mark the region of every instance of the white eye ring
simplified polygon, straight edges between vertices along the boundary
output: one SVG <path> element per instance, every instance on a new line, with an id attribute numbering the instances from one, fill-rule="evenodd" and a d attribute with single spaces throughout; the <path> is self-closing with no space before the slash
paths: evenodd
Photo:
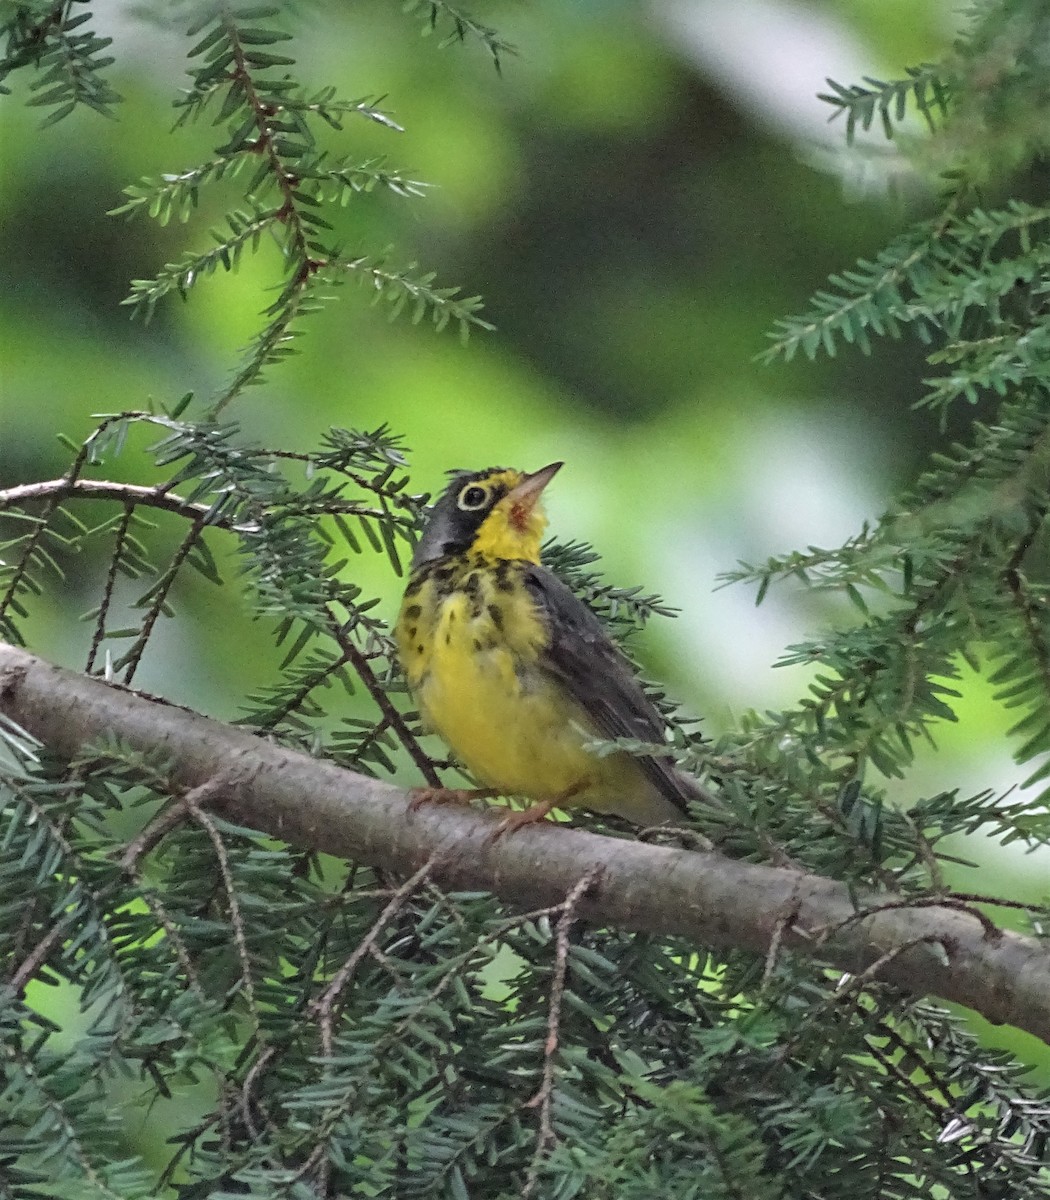
<path id="1" fill-rule="evenodd" d="M 465 487 L 459 495 L 457 502 L 460 509 L 468 511 L 477 511 L 484 507 L 489 499 L 489 487 L 477 484 L 472 484 Z"/>

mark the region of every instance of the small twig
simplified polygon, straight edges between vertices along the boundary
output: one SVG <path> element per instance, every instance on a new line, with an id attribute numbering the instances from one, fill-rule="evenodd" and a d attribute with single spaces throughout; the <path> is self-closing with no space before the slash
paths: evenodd
<path id="1" fill-rule="evenodd" d="M 128 875 L 139 890 L 140 895 L 164 929 L 191 987 L 202 999 L 205 995 L 187 948 L 176 924 L 159 898 L 149 888 L 138 866 L 140 859 L 152 851 L 163 838 L 184 820 L 192 802 L 200 803 L 227 789 L 231 783 L 228 778 L 216 778 L 174 799 L 157 813 L 126 847 L 119 864 L 122 871 Z"/>
<path id="2" fill-rule="evenodd" d="M 260 1015 L 256 1003 L 245 926 L 236 893 L 230 862 L 225 844 L 211 816 L 202 809 L 189 791 L 183 798 L 183 803 L 195 820 L 204 830 L 211 841 L 215 851 L 230 912 L 230 918 L 235 944 L 240 962 L 246 1001 L 253 1018 L 258 1039 L 262 1044 L 265 1040 L 262 1030 Z"/>
<path id="3" fill-rule="evenodd" d="M 188 982 L 190 987 L 201 1000 L 205 1000 L 206 996 L 184 940 L 176 924 L 157 895 L 148 887 L 142 875 L 137 868 L 132 867 L 129 872 L 131 878 L 138 889 L 140 896 L 164 930 Z"/>
<path id="4" fill-rule="evenodd" d="M 336 614 L 329 605 L 327 610 L 331 623 L 332 635 L 363 683 L 392 729 L 396 731 L 402 743 L 428 784 L 433 787 L 441 788 L 441 781 L 428 757 L 419 745 L 402 715 L 394 706 L 373 672 L 366 656 L 353 642 L 346 633 Z"/>
<path id="5" fill-rule="evenodd" d="M 199 806 L 212 803 L 217 797 L 228 793 L 243 781 L 242 777 L 233 772 L 215 776 L 175 798 L 158 812 L 128 844 L 120 860 L 121 869 L 127 872 L 134 870 L 142 857 L 152 851 L 163 838 L 185 819 L 186 814 Z"/>
<path id="6" fill-rule="evenodd" d="M 179 1165 L 201 1135 L 217 1124 L 221 1126 L 222 1152 L 224 1156 L 229 1153 L 230 1145 L 228 1133 L 228 1122 L 224 1119 L 226 1112 L 224 1098 L 220 1096 L 220 1110 L 207 1115 L 193 1127 L 182 1132 L 177 1136 L 178 1148 L 166 1163 L 157 1181 L 158 1190 L 162 1194 L 172 1189 L 172 1178 Z M 220 1076 L 219 1085 L 220 1094 L 224 1091 Z M 171 1138 L 168 1145 L 177 1139 Z"/>
<path id="7" fill-rule="evenodd" d="M 943 1122 L 946 1112 L 951 1112 L 951 1107 L 940 1104 L 912 1079 L 911 1075 L 894 1061 L 890 1055 L 876 1044 L 874 1036 L 866 1036 L 864 1040 L 870 1053 L 883 1067 L 886 1071 L 894 1076 L 902 1086 L 940 1122 Z M 925 1064 L 919 1063 L 920 1069 L 926 1070 Z"/>
<path id="8" fill-rule="evenodd" d="M 120 501 L 130 509 L 140 505 L 159 509 L 187 517 L 193 520 L 202 520 L 208 516 L 208 506 L 190 502 L 171 492 L 164 491 L 160 486 L 151 487 L 108 481 L 64 478 L 41 481 L 0 490 L 0 510 L 41 499 L 47 499 L 57 503 L 68 497 Z M 214 523 L 224 524 L 221 517 Z"/>
<path id="9" fill-rule="evenodd" d="M 120 868 L 129 874 L 135 872 L 140 859 L 153 850 L 162 839 L 185 819 L 188 809 L 189 797 L 195 793 L 203 793 L 210 785 L 206 784 L 178 798 L 174 799 L 160 810 L 127 845 L 120 861 Z M 198 801 L 203 797 L 197 796 Z"/>
<path id="10" fill-rule="evenodd" d="M 843 975 L 828 1002 L 833 1003 L 850 992 L 862 989 L 866 984 L 875 980 L 882 969 L 902 954 L 920 945 L 927 944 L 940 946 L 947 953 L 944 939 L 935 934 L 931 934 L 914 938 L 890 949 L 873 962 L 862 972 L 858 974 L 847 973 Z"/>
<path id="11" fill-rule="evenodd" d="M 539 1108 L 539 1122 L 535 1147 L 522 1192 L 522 1200 L 528 1200 L 536 1186 L 547 1147 L 557 1140 L 552 1121 L 552 1107 L 556 1057 L 559 1044 L 561 1012 L 568 967 L 569 937 L 579 903 L 598 881 L 604 868 L 597 864 L 578 880 L 560 906 L 561 913 L 557 927 L 555 960 L 549 996 L 548 1019 L 541 1084 L 536 1094 L 526 1103 L 526 1108 Z"/>
<path id="12" fill-rule="evenodd" d="M 815 936 L 818 946 L 851 924 L 868 919 L 881 913 L 894 910 L 943 907 L 963 912 L 977 921 L 982 927 L 986 939 L 997 941 L 1003 937 L 1003 930 L 981 911 L 968 902 L 965 896 L 952 894 L 947 896 L 920 896 L 887 901 L 858 910 L 837 923 L 809 932 Z"/>
<path id="13" fill-rule="evenodd" d="M 46 529 L 59 506 L 61 499 L 61 495 L 52 495 L 48 497 L 42 514 L 26 540 L 12 574 L 7 583 L 3 594 L 0 598 L 0 628 L 2 628 L 9 607 L 16 604 L 16 598 L 28 571 L 30 562 L 37 549 Z M 68 486 L 73 486 L 86 461 L 89 450 L 89 442 L 85 442 L 81 446 L 62 481 Z"/>
<path id="14" fill-rule="evenodd" d="M 234 523 L 221 511 L 213 511 L 209 505 L 189 501 L 169 490 L 170 484 L 143 486 L 104 480 L 60 478 L 0 489 L 0 511 L 47 498 L 56 505 L 66 498 L 119 501 L 132 508 L 141 506 L 165 511 L 236 533 L 257 533 L 258 527 L 252 523 Z M 380 508 L 368 507 L 353 501 L 331 498 L 315 506 L 316 511 L 325 514 L 333 513 L 381 520 L 390 518 L 391 514 Z"/>
<path id="15" fill-rule="evenodd" d="M 1045 911 L 1046 905 L 992 896 L 980 893 L 967 893 L 952 891 L 947 894 L 947 899 L 968 905 L 973 904 L 985 904 L 1032 913 Z M 976 912 L 971 915 L 977 916 Z"/>
<path id="16" fill-rule="evenodd" d="M 436 855 L 432 855 L 417 871 L 395 890 L 390 900 L 356 948 L 336 973 L 323 993 L 310 1004 L 309 1013 L 318 1020 L 323 1051 L 327 1058 L 333 1055 L 333 1010 L 340 994 L 352 977 L 361 961 L 375 943 L 381 931 L 403 906 L 406 900 L 428 877 L 436 861 Z"/>
<path id="17" fill-rule="evenodd" d="M 12 975 L 8 984 L 14 994 L 18 996 L 49 956 L 55 946 L 65 935 L 73 914 L 68 912 L 57 921 L 23 961 Z"/>
<path id="18" fill-rule="evenodd" d="M 69 908 L 62 914 L 10 977 L 9 984 L 16 994 L 20 994 L 29 981 L 50 955 L 64 935 L 70 924 L 77 916 L 75 908 Z M 68 862 L 78 862 L 78 856 L 60 828 L 55 825 L 45 811 L 30 795 L 23 793 L 21 799 L 33 813 L 36 819 L 49 830 L 51 837 L 57 842 Z M 89 893 L 96 900 L 95 893 Z"/>
<path id="19" fill-rule="evenodd" d="M 12 934 L 9 955 L 10 961 L 14 962 L 20 960 L 25 953 L 33 931 L 44 916 L 42 911 L 45 907 L 42 896 L 38 894 L 26 905 L 18 923 L 17 931 Z"/>
<path id="20" fill-rule="evenodd" d="M 300 707 L 315 689 L 324 684 L 326 680 L 340 670 L 348 661 L 348 657 L 344 649 L 340 656 L 329 663 L 325 664 L 304 678 L 299 687 L 279 706 L 275 708 L 262 720 L 252 726 L 260 731 L 273 730 L 277 725 Z M 380 725 L 373 736 L 378 736 Z"/>
<path id="21" fill-rule="evenodd" d="M 785 933 L 790 929 L 799 913 L 800 909 L 800 901 L 798 895 L 798 886 L 795 890 L 788 904 L 777 916 L 766 957 L 760 988 L 764 991 L 772 977 Z"/>
<path id="22" fill-rule="evenodd" d="M 223 5 L 218 14 L 227 36 L 232 58 L 230 77 L 240 88 L 258 134 L 253 147 L 267 162 L 266 172 L 283 200 L 278 216 L 290 234 L 284 252 L 288 262 L 286 287 L 282 297 L 283 309 L 271 326 L 271 345 L 276 345 L 287 336 L 287 330 L 297 312 L 296 297 L 300 300 L 310 279 L 320 262 L 311 258 L 307 227 L 302 217 L 296 177 L 282 159 L 274 127 L 277 115 L 260 94 L 239 30 L 229 9 Z M 210 411 L 214 419 L 257 374 L 260 363 L 256 360 L 240 370 L 233 380 L 217 397 Z"/>
<path id="23" fill-rule="evenodd" d="M 95 623 L 85 669 L 86 673 L 91 674 L 94 669 L 95 659 L 104 636 L 107 617 L 112 601 L 115 589 L 124 545 L 134 513 L 134 506 L 129 500 L 124 499 L 124 511 L 117 529 L 114 547 L 110 557 L 109 566 Z"/>
<path id="24" fill-rule="evenodd" d="M 157 583 L 153 587 L 151 601 L 137 638 L 132 646 L 119 662 L 119 667 L 124 670 L 124 685 L 130 685 L 157 622 L 164 609 L 167 597 L 178 573 L 189 554 L 197 543 L 205 526 L 204 521 L 199 519 L 194 521 Z"/>
<path id="25" fill-rule="evenodd" d="M 252 1115 L 252 1093 L 256 1082 L 277 1052 L 274 1046 L 268 1044 L 256 1059 L 247 1073 L 241 1089 L 240 1106 L 246 1130 L 253 1141 L 259 1139 L 259 1132 Z"/>
<path id="26" fill-rule="evenodd" d="M 374 943 L 369 948 L 369 954 L 399 985 L 405 982 L 406 974 L 398 968 L 393 960 Z"/>
<path id="27" fill-rule="evenodd" d="M 921 1049 L 929 1051 L 933 1048 L 922 1032 L 922 1024 L 913 1018 L 913 1027 L 918 1035 L 915 1043 L 908 1042 L 902 1034 L 898 1025 L 898 1014 L 886 1014 L 885 1007 L 881 1003 L 877 1011 L 878 1036 L 882 1038 L 900 1053 L 903 1061 L 910 1064 L 912 1074 L 917 1070 L 925 1074 L 932 1088 L 938 1092 L 946 1108 L 953 1108 L 957 1100 L 952 1096 L 949 1083 L 938 1072 L 928 1059 L 922 1057 Z"/>
<path id="28" fill-rule="evenodd" d="M 193 991 L 203 1000 L 204 990 L 178 927 L 156 894 L 148 887 L 138 866 L 140 860 L 185 819 L 191 804 L 209 799 L 218 792 L 226 791 L 230 781 L 226 779 L 212 779 L 164 806 L 128 844 L 120 857 L 120 869 L 130 876 L 140 895 L 163 928 Z"/>
<path id="29" fill-rule="evenodd" d="M 58 1144 L 66 1152 L 75 1157 L 88 1181 L 99 1195 L 103 1195 L 113 1200 L 123 1199 L 109 1187 L 104 1177 L 95 1167 L 70 1117 L 62 1103 L 50 1093 L 48 1076 L 40 1073 L 31 1059 L 23 1055 L 10 1038 L 0 1046 L 6 1056 L 32 1083 L 37 1095 L 41 1098 L 41 1106 L 51 1114 L 55 1126 L 61 1132 L 52 1135 L 52 1145 Z M 2 1073 L 5 1080 L 11 1079 L 13 1067 L 8 1066 Z"/>
<path id="30" fill-rule="evenodd" d="M 309 1004 L 308 1015 L 317 1019 L 324 1057 L 332 1058 L 334 1050 L 334 1009 L 342 991 L 350 981 L 363 958 L 370 953 L 383 929 L 400 910 L 411 895 L 428 878 L 438 858 L 434 853 L 395 891 L 390 900 L 353 952 L 336 973 L 323 993 Z M 327 1182 L 327 1162 L 324 1158 L 328 1134 L 328 1125 L 326 1121 L 315 1147 L 289 1183 L 295 1182 L 308 1174 L 320 1165 L 322 1171 L 321 1194 L 326 1194 Z"/>
<path id="31" fill-rule="evenodd" d="M 928 871 L 933 888 L 938 894 L 947 892 L 940 864 L 935 854 L 933 846 L 925 835 L 919 824 L 914 820 L 910 813 L 902 812 L 903 818 L 912 829 L 916 840 L 917 852 L 916 858 L 922 861 Z"/>
<path id="32" fill-rule="evenodd" d="M 902 954 L 918 945 L 934 943 L 944 947 L 944 941 L 936 934 L 917 937 L 889 950 L 877 959 L 864 971 L 859 974 L 846 973 L 841 976 L 834 990 L 808 1012 L 800 1026 L 788 1040 L 782 1044 L 767 1066 L 761 1080 L 766 1083 L 771 1079 L 774 1071 L 786 1061 L 803 1040 L 806 1034 L 823 1015 L 834 1011 L 841 1000 L 852 994 L 854 1007 L 859 1009 L 858 993 L 877 976 L 878 972 Z"/>

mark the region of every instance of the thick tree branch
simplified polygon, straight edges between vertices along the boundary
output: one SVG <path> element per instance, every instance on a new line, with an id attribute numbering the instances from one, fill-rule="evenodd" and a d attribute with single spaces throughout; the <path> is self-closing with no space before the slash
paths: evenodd
<path id="1" fill-rule="evenodd" d="M 424 806 L 413 812 L 403 790 L 274 745 L 240 730 L 52 665 L 0 643 L 0 712 L 42 741 L 55 754 L 70 758 L 104 734 L 114 734 L 142 751 L 163 755 L 172 762 L 170 785 L 178 791 L 229 781 L 210 805 L 239 822 L 295 844 L 408 875 L 433 858 L 431 878 L 455 889 L 487 889 L 515 907 L 533 908 L 560 903 L 583 876 L 600 870 L 600 884 L 577 905 L 577 916 L 590 922 L 687 938 L 699 944 L 739 947 L 767 955 L 775 938 L 779 949 L 813 954 L 846 971 L 966 1005 L 994 1022 L 1014 1024 L 1050 1043 L 1050 948 L 1036 939 L 993 929 L 970 913 L 923 898 L 915 908 L 902 905 L 899 897 L 863 896 L 860 912 L 841 883 L 797 870 L 742 863 L 722 856 L 610 838 L 551 824 L 530 827 L 488 844 L 496 816 L 455 807 Z"/>

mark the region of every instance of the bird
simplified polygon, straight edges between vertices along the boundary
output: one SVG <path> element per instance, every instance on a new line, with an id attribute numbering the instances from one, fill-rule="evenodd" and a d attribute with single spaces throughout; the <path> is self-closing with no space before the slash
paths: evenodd
<path id="1" fill-rule="evenodd" d="M 547 523 L 540 496 L 564 463 L 556 461 L 532 473 L 506 468 L 450 472 L 450 482 L 431 508 L 412 558 L 408 581 L 393 632 L 399 661 L 425 727 L 438 734 L 483 788 L 472 793 L 465 789 L 417 788 L 415 806 L 429 799 L 464 799 L 473 794 L 524 798 L 530 805 L 501 822 L 498 835 L 546 817 L 553 808 L 584 807 L 599 813 L 614 813 L 644 827 L 682 823 L 691 801 L 711 799 L 705 788 L 678 769 L 668 756 L 596 751 L 594 742 L 623 738 L 665 744 L 666 721 L 644 691 L 632 666 L 593 611 L 541 562 L 541 542 Z"/>

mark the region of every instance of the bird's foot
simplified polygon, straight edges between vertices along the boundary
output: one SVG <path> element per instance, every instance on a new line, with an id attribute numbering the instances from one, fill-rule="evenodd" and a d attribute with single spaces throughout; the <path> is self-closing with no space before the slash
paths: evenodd
<path id="1" fill-rule="evenodd" d="M 558 802 L 552 799 L 536 802 L 523 810 L 514 812 L 502 820 L 485 839 L 485 845 L 491 845 L 505 835 L 513 832 L 523 827 L 545 819 Z"/>
<path id="2" fill-rule="evenodd" d="M 502 820 L 485 840 L 485 845 L 490 845 L 505 835 L 528 825 L 544 820 L 554 808 L 562 807 L 566 801 L 585 789 L 590 784 L 586 779 L 565 789 L 555 797 L 538 801 L 521 811 L 515 812 Z"/>
<path id="3" fill-rule="evenodd" d="M 431 787 L 418 787 L 410 790 L 409 811 L 415 811 L 426 804 L 469 804 L 473 799 L 492 798 L 500 793 L 490 789 Z"/>

